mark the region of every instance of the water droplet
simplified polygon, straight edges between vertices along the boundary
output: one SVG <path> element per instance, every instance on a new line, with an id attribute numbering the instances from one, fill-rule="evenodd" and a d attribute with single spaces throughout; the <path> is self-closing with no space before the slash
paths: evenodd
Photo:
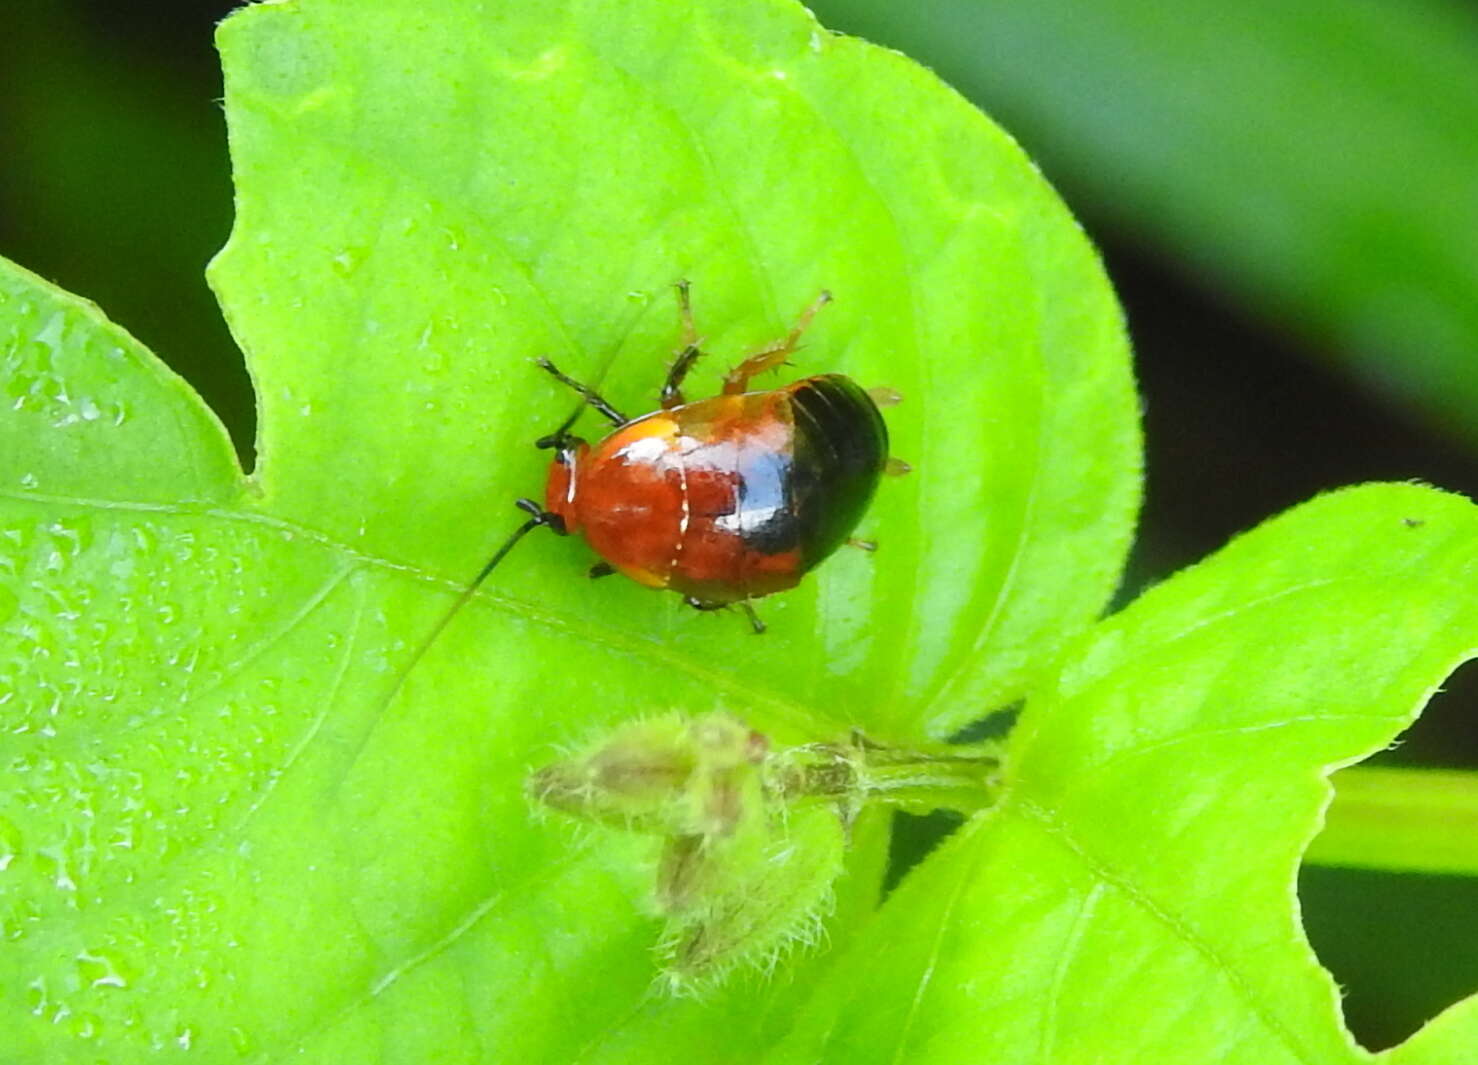
<path id="1" fill-rule="evenodd" d="M 76 1014 L 72 1019 L 70 1027 L 73 1035 L 80 1039 L 91 1039 L 97 1036 L 100 1026 L 99 1018 L 94 1014 L 84 1012 Z"/>
<path id="2" fill-rule="evenodd" d="M 95 421 L 99 419 L 102 412 L 94 400 L 89 397 L 83 397 L 78 404 L 78 413 L 82 420 L 87 421 Z"/>
<path id="3" fill-rule="evenodd" d="M 20 853 L 22 842 L 21 834 L 18 828 L 7 819 L 0 817 L 0 871 L 6 870 Z"/>
<path id="4" fill-rule="evenodd" d="M 39 480 L 33 472 L 28 472 L 21 476 L 19 482 L 22 488 L 31 489 L 37 488 L 39 484 Z"/>
<path id="5" fill-rule="evenodd" d="M 46 1013 L 50 1004 L 44 978 L 38 976 L 27 985 L 27 1004 L 32 1015 L 40 1017 Z"/>
<path id="6" fill-rule="evenodd" d="M 76 558 L 91 542 L 91 532 L 90 523 L 73 523 L 57 521 L 47 526 L 46 531 L 50 536 L 54 545 L 70 558 Z"/>
<path id="7" fill-rule="evenodd" d="M 157 548 L 158 544 L 157 535 L 154 529 L 146 525 L 134 525 L 131 530 L 134 548 L 140 554 L 152 554 Z"/>
<path id="8" fill-rule="evenodd" d="M 333 268 L 342 276 L 347 277 L 356 271 L 366 258 L 366 249 L 358 247 L 350 247 L 344 249 L 332 259 Z"/>
<path id="9" fill-rule="evenodd" d="M 232 1027 L 229 1031 L 229 1036 L 232 1046 L 240 1057 L 247 1057 L 254 1050 L 254 1044 L 249 1034 L 242 1027 Z"/>
<path id="10" fill-rule="evenodd" d="M 103 953 L 84 950 L 76 956 L 78 974 L 84 987 L 95 988 L 125 988 L 130 985 L 125 968 L 113 957 Z"/>
<path id="11" fill-rule="evenodd" d="M 38 374 L 44 375 L 52 373 L 54 369 L 52 340 L 59 331 L 50 328 L 60 320 L 58 315 L 48 323 L 45 336 L 40 336 L 28 346 L 23 364 Z"/>
<path id="12" fill-rule="evenodd" d="M 56 847 L 48 847 L 37 852 L 39 868 L 44 876 L 49 876 L 57 889 L 70 894 L 77 892 L 77 884 L 73 877 L 64 857 Z M 41 804 L 37 802 L 32 804 L 34 808 L 39 808 Z"/>

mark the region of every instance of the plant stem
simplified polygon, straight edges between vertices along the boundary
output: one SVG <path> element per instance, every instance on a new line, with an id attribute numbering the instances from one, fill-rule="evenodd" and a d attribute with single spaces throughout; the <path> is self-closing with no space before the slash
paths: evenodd
<path id="1" fill-rule="evenodd" d="M 920 812 L 936 809 L 950 809 L 969 814 L 992 804 L 996 797 L 1001 762 L 995 754 L 965 755 L 917 752 L 892 748 L 878 747 L 863 749 L 858 767 L 858 785 L 866 798 Z"/>
<path id="2" fill-rule="evenodd" d="M 789 803 L 839 802 L 854 812 L 872 803 L 882 803 L 922 814 L 944 808 L 969 814 L 991 805 L 997 796 L 1001 762 L 996 748 L 983 746 L 923 751 L 883 746 L 858 735 L 848 744 L 812 744 L 778 751 L 771 759 L 768 772 L 773 789 Z"/>
<path id="3" fill-rule="evenodd" d="M 1333 778 L 1336 794 L 1323 831 L 1311 844 L 1305 859 L 1314 864 L 1407 872 L 1440 873 L 1478 876 L 1478 773 L 1446 770 L 1357 767 L 1341 770 Z"/>

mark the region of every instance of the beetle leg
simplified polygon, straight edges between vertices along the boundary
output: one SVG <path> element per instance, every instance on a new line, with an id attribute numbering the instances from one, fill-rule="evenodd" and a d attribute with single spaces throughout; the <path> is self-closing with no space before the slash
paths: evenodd
<path id="1" fill-rule="evenodd" d="M 609 562 L 601 561 L 593 564 L 589 569 L 588 577 L 592 579 L 597 579 L 615 574 L 618 571 Z"/>
<path id="2" fill-rule="evenodd" d="M 616 426 L 623 425 L 630 420 L 611 406 L 605 399 L 592 389 L 567 376 L 557 369 L 549 359 L 540 356 L 535 362 L 557 380 L 571 389 L 583 398 L 586 403 L 593 407 Z"/>
<path id="3" fill-rule="evenodd" d="M 691 345 L 682 349 L 669 371 L 660 395 L 660 407 L 666 410 L 682 405 L 686 402 L 681 389 L 681 382 L 701 354 L 700 348 Z"/>
<path id="4" fill-rule="evenodd" d="M 753 633 L 757 635 L 765 633 L 766 627 L 753 609 L 748 600 L 740 600 L 737 605 L 742 612 L 746 615 L 752 627 Z"/>
<path id="5" fill-rule="evenodd" d="M 546 509 L 534 500 L 522 497 L 515 500 L 516 507 L 531 515 L 531 526 L 544 526 L 559 535 L 568 535 L 564 519 L 558 515 Z"/>
<path id="6" fill-rule="evenodd" d="M 873 552 L 877 550 L 877 545 L 876 541 L 853 537 L 849 537 L 845 542 L 851 547 L 868 552 Z"/>
<path id="7" fill-rule="evenodd" d="M 909 474 L 912 470 L 912 465 L 901 459 L 894 457 L 889 457 L 885 463 L 883 471 L 885 475 L 897 477 Z"/>
<path id="8" fill-rule="evenodd" d="M 663 410 L 682 405 L 685 401 L 681 389 L 682 383 L 686 375 L 702 353 L 699 347 L 699 341 L 693 319 L 689 294 L 689 282 L 684 278 L 676 284 L 682 330 L 681 347 L 674 362 L 670 368 L 660 394 L 660 405 Z"/>
<path id="9" fill-rule="evenodd" d="M 728 604 L 704 601 L 692 596 L 684 596 L 684 603 L 698 611 L 707 612 L 715 611 L 725 609 Z"/>
<path id="10" fill-rule="evenodd" d="M 802 312 L 786 336 L 752 354 L 726 375 L 721 392 L 726 395 L 737 394 L 746 391 L 751 377 L 784 364 L 786 358 L 796 350 L 800 338 L 820 309 L 833 299 L 828 291 L 822 290 L 813 302 Z"/>
<path id="11" fill-rule="evenodd" d="M 755 634 L 761 634 L 766 631 L 766 627 L 750 605 L 749 600 L 741 600 L 735 604 L 704 601 L 692 596 L 684 596 L 684 603 L 697 610 L 706 612 L 722 610 L 737 606 L 747 617 Z"/>

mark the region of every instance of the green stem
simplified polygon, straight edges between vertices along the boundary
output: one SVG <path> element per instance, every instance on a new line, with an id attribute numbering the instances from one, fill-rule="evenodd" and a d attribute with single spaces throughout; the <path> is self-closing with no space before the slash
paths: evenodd
<path id="1" fill-rule="evenodd" d="M 867 799 L 901 807 L 916 812 L 927 812 L 934 809 L 950 809 L 969 814 L 990 805 L 996 798 L 1000 760 L 993 754 L 973 756 L 918 752 L 880 747 L 863 749 L 858 760 L 858 786 Z"/>
<path id="2" fill-rule="evenodd" d="M 1356 767 L 1340 771 L 1333 778 L 1336 794 L 1323 831 L 1311 845 L 1305 859 L 1312 864 L 1407 872 L 1440 873 L 1478 876 L 1478 773 L 1445 770 Z"/>
<path id="3" fill-rule="evenodd" d="M 814 744 L 780 750 L 770 758 L 767 772 L 771 787 L 790 804 L 839 803 L 856 812 L 871 803 L 882 803 L 920 814 L 943 808 L 969 814 L 993 804 L 999 788 L 1000 758 L 996 748 L 984 746 L 923 751 L 887 747 L 858 736 L 849 744 Z"/>

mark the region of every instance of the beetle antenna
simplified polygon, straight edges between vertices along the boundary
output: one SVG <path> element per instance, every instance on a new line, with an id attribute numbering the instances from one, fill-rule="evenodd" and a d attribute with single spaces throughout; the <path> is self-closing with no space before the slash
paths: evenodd
<path id="1" fill-rule="evenodd" d="M 423 638 L 399 673 L 395 683 L 380 705 L 382 709 L 387 708 L 394 700 L 415 668 L 460 611 L 473 597 L 486 579 L 525 535 L 542 526 L 550 527 L 557 532 L 563 532 L 564 524 L 560 516 L 541 507 L 533 500 L 521 497 L 515 502 L 519 508 L 530 514 L 529 518 L 512 533 L 482 567 L 475 577 L 461 590 L 456 599 Z"/>
<path id="2" fill-rule="evenodd" d="M 474 596 L 488 577 L 519 541 L 536 528 L 544 526 L 562 534 L 565 530 L 562 518 L 542 507 L 532 499 L 518 498 L 516 505 L 531 516 L 513 532 L 484 564 L 473 578 L 459 593 L 456 599 L 418 644 L 407 662 L 400 670 L 394 684 L 379 705 L 381 713 L 396 699 L 411 674 L 461 610 Z M 536 446 L 543 448 L 563 446 L 573 425 L 587 406 L 584 396 L 554 432 L 536 442 Z M 619 354 L 619 344 L 604 356 L 597 367 L 593 387 L 599 387 Z"/>

